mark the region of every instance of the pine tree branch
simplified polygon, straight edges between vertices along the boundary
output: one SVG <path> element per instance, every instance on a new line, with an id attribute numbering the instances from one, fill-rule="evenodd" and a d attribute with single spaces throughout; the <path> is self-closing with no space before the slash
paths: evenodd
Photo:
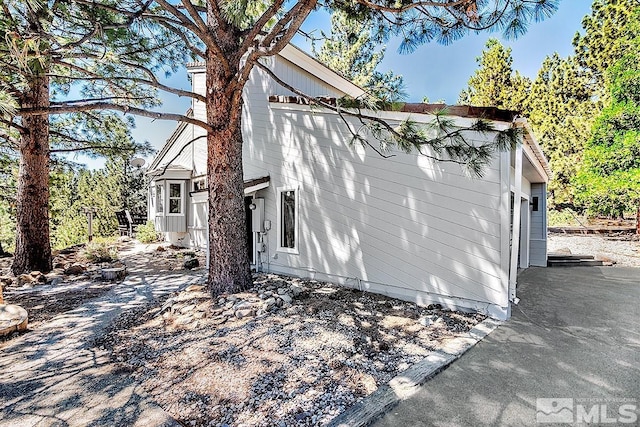
<path id="1" fill-rule="evenodd" d="M 178 96 L 183 96 L 196 99 L 202 102 L 206 102 L 206 97 L 203 96 L 194 92 L 174 88 L 160 83 L 152 72 L 148 73 L 154 77 L 154 79 L 150 80 L 134 77 L 111 76 L 111 77 L 101 76 L 82 67 L 59 60 L 56 60 L 55 63 L 62 66 L 71 68 L 81 73 L 84 73 L 92 77 L 77 77 L 54 74 L 48 74 L 51 77 L 74 80 L 95 81 L 103 80 L 106 84 L 112 81 L 130 81 L 136 83 L 140 83 L 154 87 L 166 92 L 174 94 Z M 120 88 L 121 91 L 126 89 Z"/>
<path id="2" fill-rule="evenodd" d="M 212 132 L 213 128 L 207 123 L 197 119 L 180 114 L 155 112 L 140 108 L 117 104 L 106 102 L 90 102 L 83 104 L 78 101 L 78 103 L 70 105 L 66 103 L 61 103 L 53 105 L 48 108 L 25 108 L 17 110 L 20 116 L 49 115 L 83 112 L 95 110 L 113 110 L 128 114 L 136 115 L 161 120 L 169 120 L 189 123 L 200 127 L 208 132 Z"/>
<path id="3" fill-rule="evenodd" d="M 89 146 L 77 147 L 73 148 L 63 149 L 51 149 L 49 153 L 66 153 L 84 151 L 104 149 L 122 151 L 135 152 L 137 148 L 133 147 L 119 147 L 107 145 L 91 145 Z"/>

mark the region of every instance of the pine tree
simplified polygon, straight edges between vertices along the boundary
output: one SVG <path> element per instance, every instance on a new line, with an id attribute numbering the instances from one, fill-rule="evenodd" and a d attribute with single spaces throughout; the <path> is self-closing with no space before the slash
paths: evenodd
<path id="1" fill-rule="evenodd" d="M 553 208 L 571 208 L 576 209 L 575 190 L 572 183 L 572 179 L 581 160 L 584 144 L 589 139 L 592 123 L 601 106 L 594 99 L 591 73 L 580 66 L 574 57 L 564 59 L 555 54 L 546 58 L 532 85 L 529 99 L 526 105 L 526 113 L 532 128 L 550 162 L 553 172 L 553 177 L 549 184 L 549 206 Z"/>
<path id="2" fill-rule="evenodd" d="M 459 97 L 459 103 L 476 106 L 492 107 L 523 112 L 531 84 L 529 79 L 520 75 L 519 71 L 514 71 L 512 67 L 513 60 L 511 54 L 511 48 L 505 48 L 497 39 L 493 38 L 488 40 L 480 57 L 476 58 L 479 67 L 468 81 L 468 88 L 462 91 Z"/>
<path id="3" fill-rule="evenodd" d="M 583 160 L 575 180 L 580 201 L 587 207 L 590 214 L 621 217 L 626 213 L 640 211 L 640 36 L 627 42 L 625 49 L 620 50 L 627 53 L 613 64 L 607 72 L 605 80 L 609 103 L 598 117 L 593 128 L 593 133 L 586 146 Z M 640 34 L 640 13 L 637 13 L 633 22 L 627 24 L 628 34 Z"/>
<path id="4" fill-rule="evenodd" d="M 385 101 L 392 102 L 400 101 L 406 97 L 403 78 L 390 71 L 386 73 L 382 73 L 376 69 L 384 58 L 385 48 L 376 51 L 377 44 L 371 33 L 371 22 L 363 22 L 349 17 L 343 11 L 335 11 L 331 18 L 331 33 L 329 37 L 323 33 L 323 42 L 318 52 L 313 46 L 314 53 L 317 58 L 331 69 L 339 73 L 361 87 L 369 91 L 373 96 Z"/>
<path id="5" fill-rule="evenodd" d="M 625 54 L 628 46 L 628 40 L 639 34 L 631 35 L 629 31 L 638 31 L 627 25 L 637 18 L 636 12 L 640 9 L 640 5 L 637 0 L 593 0 L 592 11 L 590 15 L 585 16 L 582 22 L 584 33 L 577 33 L 573 41 L 577 59 L 580 65 L 591 72 L 595 81 L 595 88 L 601 94 L 605 94 L 605 76 L 608 68 Z"/>
<path id="6" fill-rule="evenodd" d="M 93 3 L 28 0 L 4 0 L 0 10 L 0 146 L 16 154 L 19 160 L 15 205 L 16 231 L 16 247 L 12 271 L 17 274 L 33 270 L 48 271 L 51 267 L 49 216 L 49 172 L 51 157 L 57 153 L 80 151 L 99 154 L 116 150 L 131 150 L 130 140 L 117 137 L 127 131 L 128 125 L 121 117 L 109 112 L 95 112 L 97 108 L 107 107 L 125 112 L 140 106 L 157 106 L 154 91 L 136 84 L 142 82 L 158 83 L 138 64 L 149 63 L 153 58 L 149 52 L 169 46 L 169 41 L 160 37 L 153 43 L 130 28 L 140 17 L 123 15 L 109 10 L 116 5 L 121 6 L 127 2 L 104 1 L 100 8 Z M 172 53 L 176 49 L 166 49 L 167 60 L 183 57 Z M 111 76 L 112 80 L 106 85 L 103 76 Z M 69 99 L 70 94 L 79 94 L 80 99 Z M 128 79 L 119 79 L 118 75 L 127 75 Z"/>

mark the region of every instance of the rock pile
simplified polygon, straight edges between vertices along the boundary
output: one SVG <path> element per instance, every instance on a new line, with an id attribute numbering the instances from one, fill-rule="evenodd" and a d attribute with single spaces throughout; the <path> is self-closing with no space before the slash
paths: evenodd
<path id="1" fill-rule="evenodd" d="M 279 310 L 291 307 L 295 300 L 307 291 L 301 281 L 295 281 L 288 283 L 282 280 L 277 281 L 278 276 L 262 275 L 263 280 L 256 280 L 253 287 L 249 291 L 235 294 L 224 294 L 218 297 L 213 304 L 209 304 L 205 285 L 192 285 L 185 289 L 185 292 L 174 295 L 164 303 L 158 313 L 166 319 L 173 317 L 174 324 L 197 326 L 197 320 L 206 317 L 211 318 L 214 324 L 222 324 L 232 319 L 241 319 L 257 317 L 261 317 Z M 193 296 L 188 294 L 194 292 L 202 294 L 197 296 L 203 299 L 202 304 L 194 303 Z"/>

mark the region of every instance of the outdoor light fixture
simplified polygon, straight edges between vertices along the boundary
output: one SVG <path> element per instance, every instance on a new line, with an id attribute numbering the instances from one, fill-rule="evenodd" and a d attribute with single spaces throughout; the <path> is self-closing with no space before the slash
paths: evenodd
<path id="1" fill-rule="evenodd" d="M 255 210 L 257 206 L 256 205 L 255 203 L 251 203 L 249 206 L 250 211 L 251 210 Z"/>

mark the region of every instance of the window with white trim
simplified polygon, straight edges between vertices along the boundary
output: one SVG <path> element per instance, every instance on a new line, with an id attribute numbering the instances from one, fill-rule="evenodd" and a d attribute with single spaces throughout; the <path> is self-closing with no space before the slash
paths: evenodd
<path id="1" fill-rule="evenodd" d="M 168 187 L 168 215 L 182 215 L 184 203 L 183 202 L 183 182 L 169 182 Z"/>
<path id="2" fill-rule="evenodd" d="M 297 188 L 287 188 L 283 187 L 278 189 L 278 207 L 277 211 L 278 217 L 278 250 L 291 253 L 298 253 L 298 244 L 299 237 L 298 233 L 299 203 L 299 196 Z"/>
<path id="3" fill-rule="evenodd" d="M 156 214 L 162 215 L 164 211 L 164 187 L 162 184 L 158 184 L 155 186 L 156 210 Z"/>

